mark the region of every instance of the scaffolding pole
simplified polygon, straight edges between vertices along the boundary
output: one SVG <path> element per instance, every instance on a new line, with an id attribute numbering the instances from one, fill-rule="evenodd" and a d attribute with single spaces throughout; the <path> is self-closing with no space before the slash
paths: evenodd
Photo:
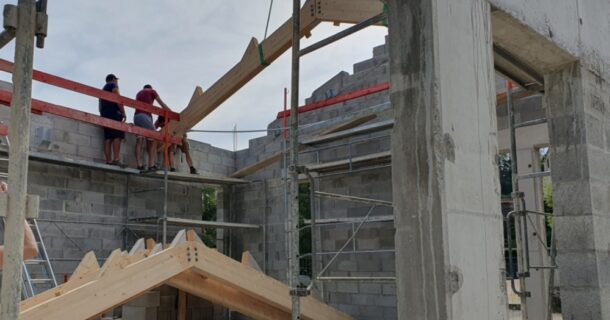
<path id="1" fill-rule="evenodd" d="M 527 250 L 527 239 L 522 239 L 528 236 L 527 231 L 527 221 L 524 221 L 523 217 L 525 206 L 523 199 L 523 193 L 519 190 L 518 167 L 518 163 L 515 126 L 515 119 L 514 108 L 512 98 L 512 83 L 507 80 L 507 103 L 510 138 L 511 160 L 512 195 L 514 216 L 517 247 L 517 276 L 519 280 L 520 287 L 517 291 L 514 285 L 514 274 L 512 274 L 511 285 L 514 292 L 519 295 L 522 315 L 523 320 L 528 320 L 527 304 L 526 300 L 529 294 L 526 288 L 526 283 L 525 279 L 528 275 L 527 268 L 523 268 L 529 264 L 525 259 Z M 509 236 L 509 258 L 512 257 L 510 241 L 510 235 Z M 510 219 L 511 213 L 507 217 L 510 226 Z M 508 233 L 510 234 L 510 228 L 508 228 Z M 509 264 L 512 270 L 512 263 Z"/>
<path id="2" fill-rule="evenodd" d="M 7 215 L 6 222 L 4 261 L 0 302 L 0 319 L 18 319 L 20 314 L 20 302 L 21 298 L 24 227 L 26 211 L 28 162 L 30 139 L 30 117 L 35 30 L 36 26 L 36 4 L 34 0 L 18 0 L 18 19 L 16 33 L 15 56 L 15 71 L 12 78 L 14 95 L 11 105 L 10 126 L 9 130 L 12 144 L 9 154 L 8 184 L 9 182 Z"/>
<path id="3" fill-rule="evenodd" d="M 292 32 L 292 59 L 291 82 L 290 149 L 289 183 L 290 197 L 290 207 L 288 220 L 289 272 L 288 276 L 292 303 L 292 320 L 300 320 L 300 303 L 299 276 L 300 272 L 299 253 L 299 232 L 298 228 L 299 216 L 299 181 L 298 158 L 299 147 L 298 138 L 298 113 L 299 91 L 299 73 L 300 67 L 299 63 L 300 45 L 300 0 L 293 0 Z"/>

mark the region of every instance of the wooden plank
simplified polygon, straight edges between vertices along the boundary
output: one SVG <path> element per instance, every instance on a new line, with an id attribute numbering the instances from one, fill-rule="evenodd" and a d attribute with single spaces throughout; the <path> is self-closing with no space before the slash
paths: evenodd
<path id="1" fill-rule="evenodd" d="M 265 320 L 287 320 L 291 319 L 291 314 L 273 307 L 262 301 L 256 299 L 218 281 L 210 279 L 191 271 L 187 271 L 169 280 L 167 284 L 213 303 L 238 312 L 254 319 Z"/>
<path id="2" fill-rule="evenodd" d="M 345 169 L 349 169 L 350 165 L 353 167 L 357 167 L 365 165 L 369 165 L 380 164 L 391 162 L 391 152 L 389 151 L 382 152 L 353 158 L 351 160 L 349 159 L 335 161 L 324 163 L 309 165 L 305 166 L 311 171 L 316 172 L 325 172 L 341 170 Z"/>
<path id="3" fill-rule="evenodd" d="M 359 23 L 383 12 L 383 3 L 378 0 L 318 0 L 318 8 L 316 16 L 319 20 L 336 23 Z"/>
<path id="4" fill-rule="evenodd" d="M 83 277 L 81 275 L 90 274 L 92 269 L 96 272 L 100 270 L 100 267 L 95 254 L 92 250 L 85 255 L 75 270 L 72 274 L 69 280 L 70 282 L 76 278 Z"/>
<path id="5" fill-rule="evenodd" d="M 43 292 L 36 295 L 35 296 L 21 302 L 20 307 L 22 311 L 24 311 L 44 302 L 64 294 L 98 278 L 99 276 L 100 267 L 95 256 L 94 252 L 88 252 L 85 256 L 71 277 L 69 281 L 49 290 Z"/>
<path id="6" fill-rule="evenodd" d="M 283 283 L 265 275 L 226 256 L 201 244 L 193 243 L 199 254 L 199 260 L 194 262 L 194 267 L 192 270 L 204 276 L 218 281 L 224 284 L 232 287 L 254 298 L 286 312 L 290 312 L 292 305 L 288 287 Z M 301 311 L 303 319 L 351 319 L 351 317 L 321 302 L 310 296 L 301 299 Z"/>
<path id="7" fill-rule="evenodd" d="M 323 130 L 317 134 L 320 136 L 338 132 L 354 128 L 358 126 L 376 118 L 377 116 L 374 114 L 371 114 L 359 117 L 358 117 L 344 122 Z"/>
<path id="8" fill-rule="evenodd" d="M 186 292 L 179 290 L 178 295 L 178 305 L 177 316 L 177 320 L 186 320 L 186 304 L 187 306 Z"/>
<path id="9" fill-rule="evenodd" d="M 247 166 L 233 173 L 230 177 L 235 178 L 242 178 L 252 174 L 273 164 L 280 161 L 284 156 L 283 152 L 279 152 L 275 154 L 257 162 L 253 164 Z M 303 150 L 306 146 L 300 146 L 299 151 Z"/>
<path id="10" fill-rule="evenodd" d="M 259 272 L 263 273 L 262 269 L 260 267 L 254 258 L 250 253 L 249 251 L 243 251 L 242 254 L 241 263 L 248 266 L 253 269 Z"/>
<path id="11" fill-rule="evenodd" d="M 153 239 L 150 238 L 146 240 L 146 249 L 152 251 L 153 248 L 155 247 L 156 243 Z"/>
<path id="12" fill-rule="evenodd" d="M 387 120 L 379 121 L 374 123 L 368 124 L 350 129 L 325 135 L 316 136 L 302 140 L 301 143 L 305 145 L 313 145 L 323 143 L 327 143 L 333 141 L 339 140 L 357 135 L 361 135 L 374 132 L 377 132 L 390 129 L 394 126 L 394 119 L 389 119 Z"/>
<path id="13" fill-rule="evenodd" d="M 36 70 L 34 70 L 32 76 L 33 80 L 34 80 L 68 90 L 97 98 L 102 98 L 106 100 L 127 106 L 150 113 L 160 115 L 164 115 L 165 112 L 163 108 L 154 106 L 143 102 L 118 95 L 115 93 L 110 92 L 53 75 Z M 0 58 L 0 70 L 11 73 L 13 72 L 14 66 L 12 62 Z M 169 114 L 170 119 L 175 120 L 180 120 L 179 114 L 170 111 Z"/>
<path id="14" fill-rule="evenodd" d="M 34 99 L 31 100 L 31 110 L 57 115 L 66 118 L 89 123 L 104 127 L 121 131 L 131 134 L 139 135 L 159 141 L 164 141 L 163 133 L 152 130 L 142 128 L 137 126 L 106 118 L 93 114 L 54 104 Z M 0 90 L 0 102 L 5 103 L 10 103 L 12 99 L 12 94 L 10 91 Z M 170 136 L 169 138 L 171 143 L 181 145 L 182 143 L 182 139 L 175 136 Z"/>
<path id="15" fill-rule="evenodd" d="M 215 83 L 187 106 L 180 114 L 181 122 L 170 122 L 170 131 L 177 135 L 181 135 L 198 123 L 205 117 L 218 107 L 253 78 L 265 69 L 259 58 L 258 45 L 258 41 L 253 37 L 241 60 Z M 292 19 L 289 19 L 283 24 L 265 40 L 261 43 L 264 61 L 271 63 L 291 47 L 292 37 Z M 319 24 L 319 20 L 314 17 L 315 11 L 315 1 L 307 0 L 301 10 L 301 36 L 309 35 L 312 29 Z"/>
<path id="16" fill-rule="evenodd" d="M 187 241 L 187 237 L 186 232 L 184 229 L 181 229 L 176 235 L 172 241 L 170 245 L 170 247 L 174 247 L 183 242 Z"/>
<path id="17" fill-rule="evenodd" d="M 90 282 L 60 296 L 43 302 L 21 313 L 19 320 L 58 319 L 87 319 L 119 305 L 142 293 L 160 285 L 169 279 L 192 267 L 192 263 L 188 262 L 186 254 L 189 243 L 184 243 L 175 247 L 167 249 L 157 254 L 130 265 L 124 269 L 111 273 L 96 281 Z"/>
<path id="18" fill-rule="evenodd" d="M 146 246 L 145 239 L 143 238 L 139 238 L 129 252 L 129 255 L 133 255 L 137 252 L 139 251 L 146 250 Z"/>
<path id="19" fill-rule="evenodd" d="M 99 275 L 101 277 L 102 277 L 107 274 L 118 268 L 120 264 L 122 259 L 123 253 L 120 249 L 115 249 L 109 256 L 101 268 Z"/>
<path id="20" fill-rule="evenodd" d="M 275 163 L 280 161 L 284 156 L 283 152 L 279 152 L 275 154 L 253 164 L 245 167 L 231 174 L 231 178 L 242 178 L 252 174 Z"/>

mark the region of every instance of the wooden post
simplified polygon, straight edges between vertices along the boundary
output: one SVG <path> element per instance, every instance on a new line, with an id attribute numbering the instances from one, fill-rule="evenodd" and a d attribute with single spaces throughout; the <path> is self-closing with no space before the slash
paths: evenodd
<path id="1" fill-rule="evenodd" d="M 9 155 L 8 180 L 9 185 L 7 217 L 5 227 L 5 244 L 4 261 L 0 302 L 0 319 L 18 319 L 20 312 L 24 231 L 24 221 L 26 213 L 28 162 L 30 139 L 30 116 L 35 29 L 36 25 L 36 6 L 34 0 L 18 0 L 18 23 L 16 33 L 15 60 L 15 71 L 12 78 L 14 93 L 11 108 L 10 126 L 9 128 L 11 143 Z"/>
<path id="2" fill-rule="evenodd" d="M 187 299 L 185 291 L 179 290 L 178 301 L 178 310 L 177 319 L 180 320 L 186 320 L 186 315 Z"/>

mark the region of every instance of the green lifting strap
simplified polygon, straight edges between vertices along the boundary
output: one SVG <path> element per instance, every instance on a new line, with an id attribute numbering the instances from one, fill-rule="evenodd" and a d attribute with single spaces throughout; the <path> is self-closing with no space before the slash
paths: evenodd
<path id="1" fill-rule="evenodd" d="M 269 62 L 264 59 L 263 49 L 262 44 L 259 44 L 258 47 L 259 59 L 260 65 L 265 66 L 263 67 L 269 66 Z"/>
<path id="2" fill-rule="evenodd" d="M 383 9 L 383 13 L 385 14 L 385 18 L 383 19 L 382 24 L 383 26 L 388 27 L 388 20 L 389 12 L 389 8 L 387 3 L 385 3 Z"/>

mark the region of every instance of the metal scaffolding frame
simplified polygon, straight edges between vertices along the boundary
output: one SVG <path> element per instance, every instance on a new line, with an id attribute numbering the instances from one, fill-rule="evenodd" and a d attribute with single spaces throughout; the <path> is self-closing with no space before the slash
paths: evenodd
<path id="1" fill-rule="evenodd" d="M 551 248 L 547 247 L 546 243 L 540 237 L 540 232 L 535 229 L 535 234 L 549 256 L 550 260 L 550 266 L 538 265 L 532 265 L 530 261 L 530 248 L 528 226 L 535 227 L 531 215 L 537 216 L 552 217 L 551 213 L 535 211 L 527 209 L 525 201 L 525 194 L 520 190 L 519 181 L 526 179 L 539 179 L 550 176 L 550 171 L 546 171 L 520 175 L 518 173 L 518 158 L 517 153 L 516 130 L 520 128 L 546 123 L 547 119 L 543 118 L 519 123 L 515 123 L 515 117 L 512 82 L 507 80 L 507 97 L 508 123 L 510 139 L 511 170 L 512 190 L 511 196 L 512 202 L 512 210 L 505 216 L 508 259 L 511 290 L 520 297 L 522 320 L 528 320 L 527 300 L 531 295 L 526 286 L 526 279 L 531 276 L 530 269 L 550 269 L 549 276 L 547 319 L 550 320 L 552 316 L 551 312 L 552 286 L 554 279 L 554 270 L 558 268 L 555 257 L 556 257 L 555 230 L 551 228 Z M 511 230 L 514 224 L 516 239 L 517 270 L 513 269 L 513 242 Z M 517 290 L 514 275 L 515 271 L 520 285 Z"/>

